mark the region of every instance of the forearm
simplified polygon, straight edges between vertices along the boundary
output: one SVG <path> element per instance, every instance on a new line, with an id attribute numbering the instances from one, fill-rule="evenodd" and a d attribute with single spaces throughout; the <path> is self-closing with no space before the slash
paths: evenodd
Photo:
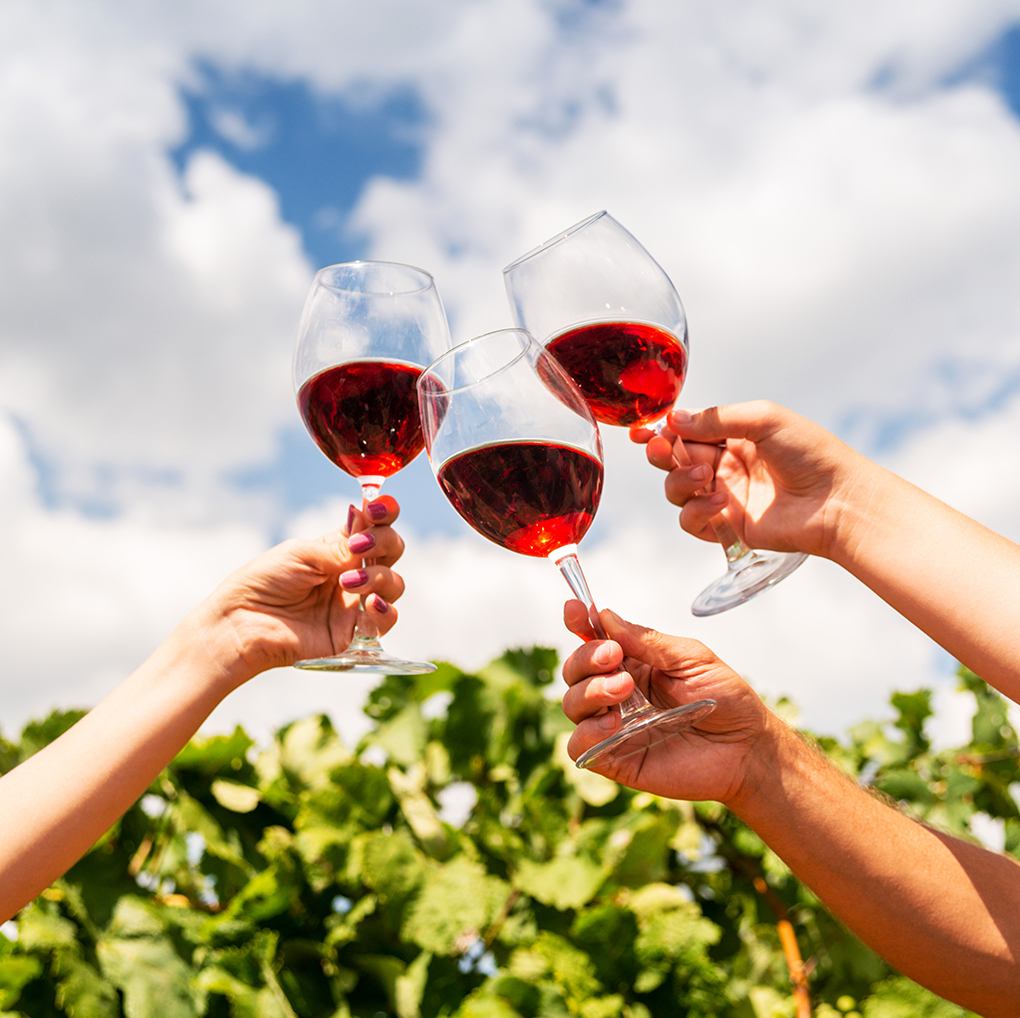
<path id="1" fill-rule="evenodd" d="M 67 870 L 113 825 L 176 755 L 234 683 L 223 672 L 217 660 L 217 652 L 229 653 L 229 639 L 218 649 L 193 615 L 130 677 L 66 733 L 0 779 L 0 922 L 11 916 Z"/>
<path id="2" fill-rule="evenodd" d="M 752 768 L 738 801 L 728 803 L 853 932 L 902 973 L 948 999 L 990 1018 L 1020 1016 L 1020 866 L 1010 859 L 919 825 L 857 786 L 797 734 L 775 722 L 759 768 Z"/>
<path id="3" fill-rule="evenodd" d="M 957 659 L 1014 700 L 1020 702 L 1020 547 L 887 470 L 866 461 L 837 499 L 835 536 L 829 555 Z"/>

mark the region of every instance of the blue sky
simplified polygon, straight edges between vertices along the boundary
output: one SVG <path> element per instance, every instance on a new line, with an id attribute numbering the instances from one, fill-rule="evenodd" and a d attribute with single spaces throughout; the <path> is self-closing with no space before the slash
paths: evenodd
<path id="1" fill-rule="evenodd" d="M 999 438 L 1020 426 L 1020 0 L 821 9 L 793 0 L 763 6 L 646 0 L 379 0 L 237 5 L 221 0 L 162 9 L 105 0 L 65 0 L 59 21 L 27 0 L 0 9 L 0 382 L 0 557 L 10 581 L 0 599 L 0 635 L 8 673 L 35 677 L 8 690 L 0 732 L 58 703 L 93 701 L 135 665 L 222 574 L 287 533 L 315 534 L 336 525 L 357 487 L 321 455 L 299 425 L 288 369 L 298 316 L 316 267 L 358 256 L 406 261 L 434 272 L 457 339 L 509 324 L 500 269 L 563 227 L 605 207 L 638 236 L 670 273 L 685 303 L 692 334 L 691 371 L 681 400 L 693 406 L 766 396 L 793 407 L 1016 541 L 1020 477 L 1000 468 Z M 681 536 L 657 476 L 619 432 L 607 435 L 607 490 L 582 553 L 597 600 L 643 623 L 701 637 L 769 694 L 789 694 L 822 729 L 877 713 L 905 675 L 949 689 L 948 662 L 884 606 L 824 563 L 810 563 L 773 594 L 715 621 L 692 622 L 689 601 L 721 568 L 722 553 Z M 572 647 L 558 619 L 565 594 L 557 575 L 482 542 L 449 509 L 422 458 L 386 484 L 402 505 L 406 591 L 392 649 L 477 664 L 515 643 Z M 286 673 L 234 695 L 216 723 L 270 724 L 336 693 Z"/>

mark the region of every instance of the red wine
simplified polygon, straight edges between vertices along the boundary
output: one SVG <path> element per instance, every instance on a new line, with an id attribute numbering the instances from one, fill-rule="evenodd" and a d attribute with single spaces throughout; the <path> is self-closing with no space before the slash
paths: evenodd
<path id="1" fill-rule="evenodd" d="M 391 361 L 352 361 L 326 369 L 308 380 L 298 393 L 299 410 L 308 430 L 323 453 L 337 465 L 353 476 L 390 476 L 416 457 L 424 445 L 415 384 L 423 369 L 418 366 Z"/>
<path id="2" fill-rule="evenodd" d="M 461 516 L 483 536 L 513 551 L 542 558 L 557 548 L 580 541 L 593 521 L 602 490 L 603 465 L 593 457 L 574 448 L 541 442 L 508 442 L 479 447 L 451 459 L 442 466 L 437 476 L 441 487 Z"/>
<path id="3" fill-rule="evenodd" d="M 610 425 L 630 425 L 653 420 L 674 405 L 683 385 L 687 366 L 687 352 L 681 341 L 671 332 L 654 326 L 632 322 L 602 322 L 571 329 L 556 336 L 547 343 L 547 347 L 580 388 L 597 420 Z"/>

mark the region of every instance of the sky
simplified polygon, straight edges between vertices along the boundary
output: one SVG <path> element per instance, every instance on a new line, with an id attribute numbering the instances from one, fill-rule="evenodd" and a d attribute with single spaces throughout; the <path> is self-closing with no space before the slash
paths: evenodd
<path id="1" fill-rule="evenodd" d="M 289 367 L 299 314 L 316 268 L 357 257 L 411 262 L 435 275 L 456 341 L 511 324 L 500 270 L 559 230 L 603 208 L 630 229 L 668 272 L 683 299 L 691 332 L 691 368 L 680 403 L 691 407 L 768 397 L 817 421 L 868 455 L 1013 540 L 1020 540 L 1020 476 L 1007 440 L 1020 421 L 1020 0 L 864 0 L 856 5 L 638 0 L 346 0 L 139 2 L 112 0 L 7 0 L 0 8 L 0 734 L 9 738 L 53 708 L 89 707 L 117 685 L 227 573 L 285 536 L 316 536 L 342 523 L 358 486 L 319 454 L 298 419 Z M 963 738 L 967 722 L 948 656 L 832 563 L 812 560 L 770 593 L 717 618 L 693 619 L 689 602 L 724 566 L 721 550 L 682 534 L 657 473 L 619 429 L 605 429 L 606 493 L 580 554 L 597 602 L 637 622 L 704 640 L 769 698 L 792 698 L 805 728 L 838 735 L 863 719 L 888 716 L 891 690 L 935 689 L 938 738 Z M 406 589 L 389 650 L 475 668 L 512 646 L 575 647 L 560 618 L 567 588 L 552 566 L 486 544 L 445 503 L 422 456 L 385 486 L 400 501 Z M 350 739 L 364 728 L 358 707 L 373 680 L 279 669 L 255 678 L 214 711 L 206 732 L 245 726 L 256 739 L 309 712 L 326 712 Z"/>

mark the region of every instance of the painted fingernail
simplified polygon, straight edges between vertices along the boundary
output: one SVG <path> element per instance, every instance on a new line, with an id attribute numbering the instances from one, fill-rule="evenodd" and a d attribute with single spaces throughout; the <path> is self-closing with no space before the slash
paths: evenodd
<path id="1" fill-rule="evenodd" d="M 349 506 L 348 515 L 344 535 L 351 535 L 356 517 L 356 509 L 353 504 Z"/>
<path id="2" fill-rule="evenodd" d="M 348 546 L 351 551 L 357 554 L 362 553 L 374 547 L 376 543 L 376 538 L 369 532 L 361 532 L 351 536 L 348 540 Z"/>
<path id="3" fill-rule="evenodd" d="M 387 503 L 380 501 L 370 503 L 367 507 L 367 512 L 372 519 L 377 521 L 383 519 L 387 514 L 388 510 Z"/>
<path id="4" fill-rule="evenodd" d="M 354 588 L 365 584 L 368 579 L 368 575 L 366 571 L 361 569 L 347 571 L 341 574 L 339 579 L 341 584 L 344 588 Z"/>
<path id="5" fill-rule="evenodd" d="M 380 614 L 387 614 L 390 610 L 390 605 L 377 594 L 372 594 L 368 600 L 372 608 Z"/>

